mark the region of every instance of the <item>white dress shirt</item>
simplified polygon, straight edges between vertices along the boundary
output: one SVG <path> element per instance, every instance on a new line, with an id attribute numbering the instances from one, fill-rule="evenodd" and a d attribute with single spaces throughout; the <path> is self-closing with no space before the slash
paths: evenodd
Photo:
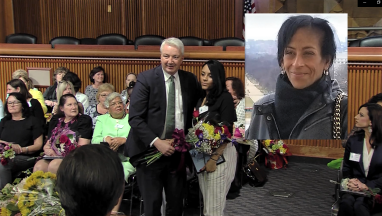
<path id="1" fill-rule="evenodd" d="M 181 88 L 180 80 L 178 72 L 177 72 L 173 75 L 174 76 L 175 92 L 175 128 L 178 129 L 184 129 L 184 121 L 183 104 Z M 164 78 L 166 89 L 166 107 L 168 104 L 168 100 L 169 86 L 171 81 L 170 79 L 171 75 L 163 71 Z M 164 128 L 162 134 L 160 138 L 164 139 L 166 133 L 165 129 L 166 127 L 166 123 L 165 121 Z M 157 136 L 150 144 L 151 147 L 158 138 Z M 166 113 L 166 118 L 167 116 L 167 111 Z"/>
<path id="2" fill-rule="evenodd" d="M 75 96 L 78 102 L 79 102 L 83 105 L 84 109 L 84 111 L 86 110 L 89 105 L 89 101 L 88 96 L 82 93 L 78 92 L 77 92 Z"/>
<path id="3" fill-rule="evenodd" d="M 363 164 L 365 172 L 365 176 L 367 177 L 369 169 L 370 164 L 374 151 L 375 150 L 373 148 L 371 148 L 369 153 L 367 149 L 366 139 L 364 139 L 363 152 Z"/>

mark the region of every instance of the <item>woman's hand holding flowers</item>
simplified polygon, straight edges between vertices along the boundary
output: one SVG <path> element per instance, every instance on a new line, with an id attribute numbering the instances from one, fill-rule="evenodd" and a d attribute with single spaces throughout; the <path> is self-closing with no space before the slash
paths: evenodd
<path id="1" fill-rule="evenodd" d="M 13 150 L 14 150 L 16 154 L 21 154 L 22 152 L 22 147 L 18 144 L 13 144 L 11 145 Z"/>

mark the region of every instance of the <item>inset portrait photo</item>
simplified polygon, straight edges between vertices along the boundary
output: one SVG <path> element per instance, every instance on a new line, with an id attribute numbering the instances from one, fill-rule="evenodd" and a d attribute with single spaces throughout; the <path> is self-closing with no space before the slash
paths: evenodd
<path id="1" fill-rule="evenodd" d="M 245 14 L 245 38 L 246 108 L 247 112 L 246 127 L 246 139 L 301 139 L 308 140 L 344 139 L 347 135 L 347 14 Z"/>

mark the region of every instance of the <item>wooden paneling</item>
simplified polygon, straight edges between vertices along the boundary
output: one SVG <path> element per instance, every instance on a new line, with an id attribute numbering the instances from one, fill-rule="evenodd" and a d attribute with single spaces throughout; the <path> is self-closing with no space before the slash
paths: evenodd
<path id="1" fill-rule="evenodd" d="M 53 38 L 59 36 L 71 36 L 79 38 L 89 37 L 94 38 L 100 35 L 110 33 L 117 33 L 125 35 L 129 39 L 134 40 L 137 36 L 149 34 L 161 35 L 165 37 L 176 36 L 174 37 L 193 36 L 209 39 L 235 36 L 235 0 L 220 0 L 217 4 L 216 0 L 184 0 L 180 1 L 174 0 L 63 0 L 14 0 L 15 32 L 21 32 L 28 33 L 38 36 L 38 43 L 47 43 Z M 111 4 L 111 12 L 106 11 Z"/>
<path id="2" fill-rule="evenodd" d="M 127 74 L 132 72 L 138 74 L 143 71 L 150 69 L 160 64 L 160 60 L 107 60 L 75 59 L 71 60 L 67 59 L 25 59 L 0 57 L 0 78 L 2 81 L 0 84 L 0 98 L 4 99 L 6 92 L 6 82 L 10 80 L 12 72 L 18 69 L 25 69 L 28 67 L 53 68 L 54 69 L 60 66 L 64 66 L 77 73 L 82 82 L 81 92 L 84 92 L 85 87 L 90 84 L 89 75 L 90 71 L 95 67 L 100 65 L 105 69 L 106 77 L 106 81 L 114 85 L 117 92 L 121 92 L 125 87 L 125 77 Z M 240 78 L 244 83 L 244 62 L 223 62 L 226 72 L 226 76 L 234 76 Z M 182 65 L 181 69 L 192 72 L 199 78 L 202 66 L 205 61 L 185 61 Z M 39 88 L 44 92 L 45 88 Z"/>
<path id="3" fill-rule="evenodd" d="M 13 34 L 15 30 L 14 27 L 13 8 L 12 0 L 1 0 L 0 3 L 0 43 L 6 42 L 5 41 L 6 35 Z"/>

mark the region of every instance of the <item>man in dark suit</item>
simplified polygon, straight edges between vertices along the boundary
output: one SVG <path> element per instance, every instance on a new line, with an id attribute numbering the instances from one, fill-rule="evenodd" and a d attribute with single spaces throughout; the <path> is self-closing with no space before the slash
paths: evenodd
<path id="1" fill-rule="evenodd" d="M 165 190 L 166 198 L 166 215 L 181 216 L 183 211 L 183 193 L 186 180 L 185 166 L 182 166 L 181 153 L 175 151 L 169 140 L 172 136 L 174 129 L 183 129 L 186 133 L 191 126 L 192 128 L 192 113 L 197 102 L 201 95 L 201 88 L 194 74 L 179 69 L 183 60 L 184 52 L 184 47 L 182 42 L 176 38 L 169 38 L 164 40 L 160 48 L 161 54 L 161 66 L 146 71 L 139 74 L 131 99 L 129 114 L 129 123 L 131 127 L 129 135 L 126 142 L 125 149 L 126 154 L 130 157 L 130 162 L 137 168 L 137 180 L 144 202 L 144 210 L 146 216 L 154 216 L 161 215 L 160 210 L 162 202 L 162 191 Z M 151 148 L 157 148 L 163 155 L 159 160 L 148 166 L 136 162 Z"/>

